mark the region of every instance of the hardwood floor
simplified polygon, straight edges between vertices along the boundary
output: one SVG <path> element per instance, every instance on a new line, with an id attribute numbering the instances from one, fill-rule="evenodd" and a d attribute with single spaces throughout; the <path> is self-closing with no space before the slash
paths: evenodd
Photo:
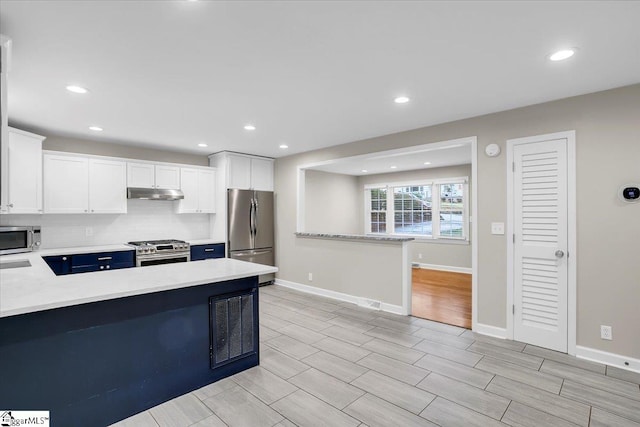
<path id="1" fill-rule="evenodd" d="M 417 268 L 412 268 L 412 312 L 413 316 L 467 328 L 471 328 L 471 274 L 447 272 Z"/>

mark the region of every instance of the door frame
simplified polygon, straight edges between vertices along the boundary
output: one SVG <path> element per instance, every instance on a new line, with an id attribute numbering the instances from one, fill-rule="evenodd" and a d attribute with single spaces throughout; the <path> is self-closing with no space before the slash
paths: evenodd
<path id="1" fill-rule="evenodd" d="M 507 239 L 507 299 L 506 310 L 507 328 L 506 333 L 508 339 L 514 339 L 514 290 L 515 258 L 513 237 L 515 224 L 514 193 L 514 173 L 513 169 L 514 157 L 513 148 L 518 145 L 527 144 L 559 139 L 567 139 L 567 199 L 568 243 L 567 265 L 568 271 L 567 282 L 567 350 L 570 355 L 576 355 L 577 289 L 577 244 L 576 235 L 577 231 L 576 222 L 577 215 L 576 208 L 576 159 L 575 130 L 560 132 L 506 140 L 507 154 Z"/>

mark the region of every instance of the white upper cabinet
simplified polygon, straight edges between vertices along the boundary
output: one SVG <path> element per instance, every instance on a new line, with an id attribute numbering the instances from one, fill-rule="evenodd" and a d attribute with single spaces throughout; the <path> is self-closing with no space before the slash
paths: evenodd
<path id="1" fill-rule="evenodd" d="M 228 177 L 227 188 L 250 189 L 251 187 L 251 158 L 246 156 L 228 155 Z"/>
<path id="2" fill-rule="evenodd" d="M 215 170 L 198 170 L 199 196 L 198 198 L 199 202 L 199 208 L 201 212 L 212 213 L 216 213 L 216 175 Z"/>
<path id="3" fill-rule="evenodd" d="M 126 185 L 126 171 L 125 162 L 90 158 L 89 161 L 89 209 L 91 213 L 127 213 Z"/>
<path id="4" fill-rule="evenodd" d="M 139 163 L 129 163 L 127 165 L 127 187 L 146 188 L 155 188 L 155 167 L 153 164 Z"/>
<path id="5" fill-rule="evenodd" d="M 19 214 L 39 214 L 43 213 L 42 200 L 42 142 L 44 137 L 9 127 L 8 142 L 5 152 L 7 157 L 7 182 L 3 190 L 7 192 L 7 204 L 2 209 L 2 213 Z"/>
<path id="6" fill-rule="evenodd" d="M 177 213 L 215 213 L 215 169 L 180 168 L 181 189 L 184 194 L 184 198 L 178 202 Z"/>
<path id="7" fill-rule="evenodd" d="M 181 188 L 180 181 L 180 167 L 175 166 L 155 165 L 155 182 L 156 188 L 165 189 L 177 189 Z"/>
<path id="8" fill-rule="evenodd" d="M 88 158 L 84 157 L 44 154 L 44 213 L 87 213 L 89 209 Z"/>
<path id="9" fill-rule="evenodd" d="M 251 178 L 252 188 L 256 190 L 267 191 L 273 191 L 274 188 L 273 179 L 274 172 L 273 167 L 273 160 L 269 159 L 253 158 L 251 160 Z"/>
<path id="10" fill-rule="evenodd" d="M 126 194 L 126 162 L 70 155 L 54 154 L 44 154 L 44 213 L 127 213 Z"/>
<path id="11" fill-rule="evenodd" d="M 164 165 L 155 165 L 151 163 L 135 163 L 129 162 L 127 165 L 127 187 L 148 188 L 171 189 L 180 189 L 180 169 L 178 166 Z"/>
<path id="12" fill-rule="evenodd" d="M 273 191 L 273 160 L 264 158 L 232 154 L 226 154 L 227 158 L 227 183 L 226 188 L 252 189 L 266 191 Z"/>

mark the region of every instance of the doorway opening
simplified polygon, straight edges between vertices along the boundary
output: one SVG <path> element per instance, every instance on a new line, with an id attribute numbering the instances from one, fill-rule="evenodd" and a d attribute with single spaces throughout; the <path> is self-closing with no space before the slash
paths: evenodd
<path id="1" fill-rule="evenodd" d="M 420 268 L 412 268 L 412 316 L 462 327 L 470 330 L 472 326 L 472 275 L 468 273 L 455 272 Z"/>

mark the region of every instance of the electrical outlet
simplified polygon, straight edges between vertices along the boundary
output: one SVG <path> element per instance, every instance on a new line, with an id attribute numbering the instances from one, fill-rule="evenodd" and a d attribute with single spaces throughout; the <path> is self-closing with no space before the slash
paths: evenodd
<path id="1" fill-rule="evenodd" d="M 601 325 L 601 339 L 608 340 L 612 340 L 612 327 L 610 326 Z"/>
<path id="2" fill-rule="evenodd" d="M 308 281 L 313 281 L 313 277 L 312 273 L 308 273 Z"/>
<path id="3" fill-rule="evenodd" d="M 421 253 L 419 253 L 418 256 L 419 259 L 422 259 L 423 258 L 423 254 Z"/>
<path id="4" fill-rule="evenodd" d="M 495 235 L 503 235 L 505 234 L 505 230 L 504 223 L 500 222 L 492 222 L 491 225 L 491 233 Z"/>
<path id="5" fill-rule="evenodd" d="M 86 237 L 90 237 L 93 236 L 93 228 L 91 227 L 86 227 L 85 232 Z"/>

